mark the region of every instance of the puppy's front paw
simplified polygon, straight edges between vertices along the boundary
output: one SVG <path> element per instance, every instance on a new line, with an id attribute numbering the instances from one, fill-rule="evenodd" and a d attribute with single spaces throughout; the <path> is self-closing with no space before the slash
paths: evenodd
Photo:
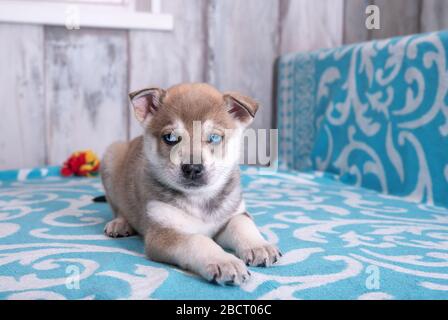
<path id="1" fill-rule="evenodd" d="M 253 247 L 253 248 L 243 250 L 237 255 L 249 266 L 266 267 L 271 265 L 277 262 L 282 255 L 280 251 L 274 246 L 268 243 L 262 245 Z"/>
<path id="2" fill-rule="evenodd" d="M 225 258 L 218 259 L 214 261 L 208 263 L 205 268 L 205 276 L 207 280 L 223 285 L 240 285 L 248 280 L 250 276 L 250 273 L 245 265 L 243 261 L 228 253 Z"/>
<path id="3" fill-rule="evenodd" d="M 127 221 L 121 218 L 117 218 L 113 220 L 109 222 L 108 222 L 104 230 L 104 232 L 107 236 L 115 238 L 120 237 L 127 237 L 135 234 L 135 232 L 132 227 L 131 227 Z"/>

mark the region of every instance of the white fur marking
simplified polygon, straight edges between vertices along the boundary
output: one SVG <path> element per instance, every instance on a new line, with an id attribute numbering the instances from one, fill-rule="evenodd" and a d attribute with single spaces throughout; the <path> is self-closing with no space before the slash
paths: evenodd
<path id="1" fill-rule="evenodd" d="M 206 221 L 196 216 L 190 215 L 171 205 L 158 201 L 150 201 L 147 205 L 147 215 L 154 221 L 165 227 L 173 228 L 182 232 L 192 234 L 199 234 L 206 235 L 210 237 L 218 231 L 220 227 L 214 220 Z"/>

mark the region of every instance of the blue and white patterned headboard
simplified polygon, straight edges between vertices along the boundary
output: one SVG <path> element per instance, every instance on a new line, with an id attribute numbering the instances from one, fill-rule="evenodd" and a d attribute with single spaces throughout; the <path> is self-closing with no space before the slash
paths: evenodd
<path id="1" fill-rule="evenodd" d="M 448 206 L 448 31 L 394 38 L 352 45 L 334 49 L 327 49 L 309 53 L 290 54 L 281 57 L 278 66 L 277 98 L 280 166 L 295 169 L 315 169 L 338 174 L 342 181 L 423 202 Z"/>

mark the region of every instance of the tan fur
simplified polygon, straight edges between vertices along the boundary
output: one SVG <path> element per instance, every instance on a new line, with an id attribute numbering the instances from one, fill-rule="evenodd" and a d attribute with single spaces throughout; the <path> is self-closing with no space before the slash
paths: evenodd
<path id="1" fill-rule="evenodd" d="M 235 129 L 235 122 L 228 114 L 224 105 L 224 99 L 222 94 L 210 85 L 204 84 L 194 84 L 190 85 L 182 84 L 173 87 L 169 89 L 164 96 L 162 102 L 165 105 L 169 105 L 169 108 L 161 108 L 154 116 L 153 120 L 147 130 L 151 133 L 156 136 L 160 133 L 162 128 L 169 124 L 173 118 L 178 118 L 184 122 L 187 129 L 191 134 L 193 121 L 201 121 L 212 120 L 224 128 Z"/>
<path id="2" fill-rule="evenodd" d="M 107 149 L 103 159 L 102 172 L 107 177 L 103 179 L 107 199 L 113 209 L 116 208 L 115 212 L 116 216 L 121 216 L 126 219 L 137 232 L 144 235 L 148 227 L 148 223 L 144 215 L 147 202 L 151 199 L 151 191 L 146 188 L 145 177 L 145 158 L 142 151 L 143 147 L 143 137 L 140 136 L 125 144 L 113 144 Z"/>

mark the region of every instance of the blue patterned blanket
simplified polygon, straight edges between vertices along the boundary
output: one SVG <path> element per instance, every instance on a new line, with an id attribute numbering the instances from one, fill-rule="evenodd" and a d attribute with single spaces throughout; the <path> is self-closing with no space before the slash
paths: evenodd
<path id="1" fill-rule="evenodd" d="M 260 175 L 255 168 L 244 168 L 242 179 L 247 205 L 257 224 L 266 238 L 279 245 L 284 254 L 278 265 L 271 268 L 251 268 L 252 278 L 244 287 L 223 287 L 210 284 L 195 276 L 170 266 L 149 261 L 144 257 L 142 241 L 139 237 L 112 239 L 103 235 L 103 227 L 113 214 L 105 203 L 92 203 L 92 197 L 104 193 L 98 178 L 60 178 L 56 167 L 40 169 L 0 172 L 0 299 L 262 299 L 448 299 L 448 209 L 424 204 L 419 204 L 366 189 L 345 185 L 335 179 L 333 175 L 317 172 L 301 173 L 294 171 L 281 171 L 275 175 Z"/>

